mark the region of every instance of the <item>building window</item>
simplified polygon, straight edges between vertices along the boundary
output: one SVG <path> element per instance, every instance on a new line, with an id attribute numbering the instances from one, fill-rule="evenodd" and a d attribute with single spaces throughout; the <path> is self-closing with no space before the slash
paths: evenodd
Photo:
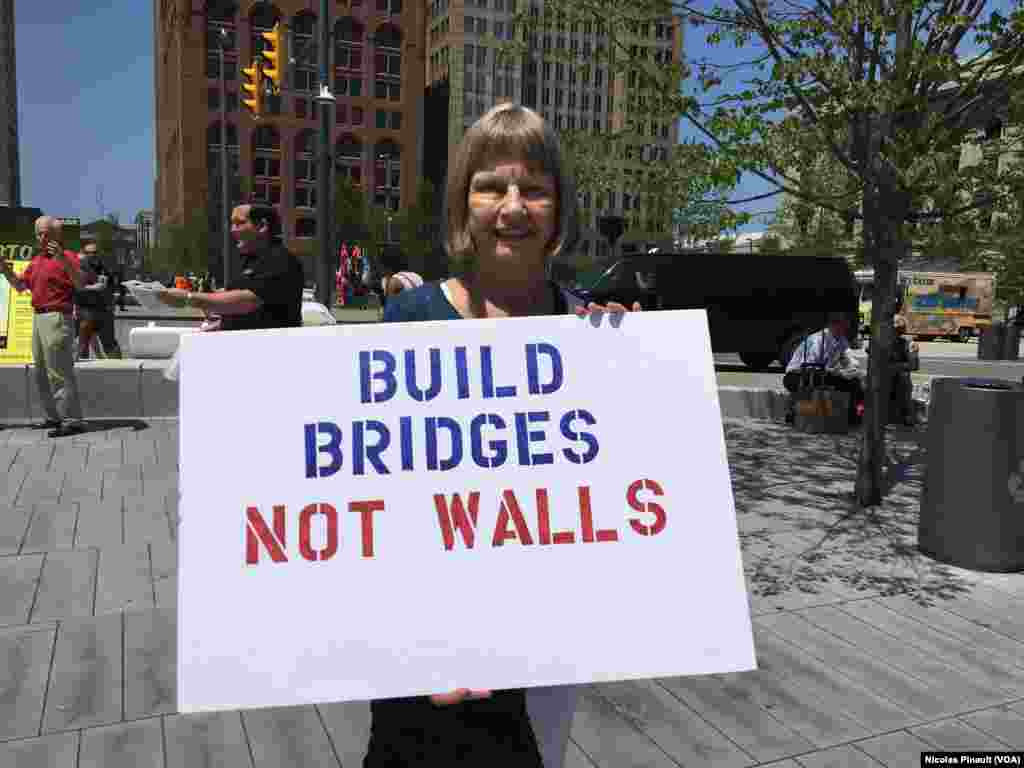
<path id="1" fill-rule="evenodd" d="M 348 104 L 337 103 L 336 108 L 336 120 L 337 124 L 347 124 L 348 120 Z"/>
<path id="2" fill-rule="evenodd" d="M 378 79 L 375 83 L 375 98 L 383 100 L 401 101 L 401 88 L 400 83 L 387 80 Z"/>
<path id="3" fill-rule="evenodd" d="M 308 129 L 301 132 L 296 138 L 294 144 L 295 157 L 294 166 L 294 205 L 297 207 L 316 208 L 316 193 L 315 186 L 317 170 L 315 156 L 314 132 Z"/>
<path id="4" fill-rule="evenodd" d="M 227 219 L 229 213 L 221 211 L 221 127 L 218 121 L 207 127 L 207 169 L 209 176 L 209 192 L 212 205 L 210 213 L 216 224 L 215 231 L 220 231 L 221 222 Z M 227 150 L 230 179 L 230 195 L 232 203 L 237 204 L 241 203 L 242 195 L 240 177 L 240 148 L 238 142 L 238 131 L 236 126 L 229 123 L 227 129 Z"/>
<path id="5" fill-rule="evenodd" d="M 361 183 L 362 155 L 362 145 L 357 138 L 351 135 L 345 135 L 336 146 L 336 167 L 339 174 L 348 177 L 357 185 Z"/>
<path id="6" fill-rule="evenodd" d="M 352 112 L 352 125 L 357 126 L 363 126 L 363 107 L 353 107 Z"/>
<path id="7" fill-rule="evenodd" d="M 316 235 L 316 220 L 308 217 L 303 217 L 296 220 L 296 225 L 295 236 L 298 238 L 314 238 Z"/>
<path id="8" fill-rule="evenodd" d="M 476 53 L 476 64 L 478 68 L 486 67 L 488 56 L 488 48 L 478 45 Z"/>
<path id="9" fill-rule="evenodd" d="M 220 75 L 220 68 L 219 53 L 211 53 L 207 58 L 206 75 L 208 79 L 219 79 Z M 225 57 L 224 78 L 227 81 L 233 81 L 237 79 L 237 59 Z"/>
<path id="10" fill-rule="evenodd" d="M 301 185 L 297 184 L 295 190 L 295 195 L 294 204 L 296 208 L 316 209 L 316 186 Z"/>
<path id="11" fill-rule="evenodd" d="M 602 97 L 600 93 L 594 93 L 594 111 L 599 113 L 602 109 Z"/>
<path id="12" fill-rule="evenodd" d="M 339 43 L 336 47 L 336 59 L 335 64 L 337 69 L 349 71 L 361 71 L 362 67 L 362 51 L 361 47 L 352 45 L 347 43 Z"/>
<path id="13" fill-rule="evenodd" d="M 564 91 L 560 88 L 555 88 L 555 106 L 561 108 L 564 104 Z"/>
<path id="14" fill-rule="evenodd" d="M 401 73 L 401 58 L 400 54 L 392 52 L 378 52 L 375 57 L 376 71 L 376 75 L 388 75 L 396 77 L 400 77 Z"/>
<path id="15" fill-rule="evenodd" d="M 542 92 L 542 106 L 550 106 L 550 88 L 544 88 Z"/>
<path id="16" fill-rule="evenodd" d="M 375 162 L 374 167 L 374 204 L 397 212 L 399 205 L 401 175 L 400 170 L 401 157 L 399 145 L 390 140 L 385 140 L 377 144 L 374 149 Z"/>
<path id="17" fill-rule="evenodd" d="M 337 20 L 334 28 L 335 50 L 335 66 L 334 89 L 336 95 L 360 98 L 362 94 L 363 42 L 366 33 L 363 25 L 351 17 L 347 16 Z"/>
<path id="18" fill-rule="evenodd" d="M 256 199 L 276 204 L 280 199 L 281 153 L 279 132 L 272 126 L 264 125 L 258 127 L 254 133 L 253 175 L 254 179 L 254 195 Z"/>
<path id="19" fill-rule="evenodd" d="M 465 61 L 464 63 L 466 67 L 472 66 L 475 60 L 475 47 L 471 44 L 465 44 Z"/>
<path id="20" fill-rule="evenodd" d="M 306 99 L 300 98 L 295 98 L 294 103 L 296 118 L 304 119 L 312 116 L 307 113 L 308 104 Z"/>
<path id="21" fill-rule="evenodd" d="M 398 15 L 402 13 L 402 0 L 377 0 L 377 12 L 381 14 Z"/>
<path id="22" fill-rule="evenodd" d="M 310 93 L 316 93 L 319 87 L 317 68 L 317 47 L 315 43 L 316 18 L 313 14 L 304 12 L 296 15 L 292 20 L 292 45 L 289 55 L 293 62 L 293 77 L 292 88 L 296 91 Z"/>
<path id="23" fill-rule="evenodd" d="M 234 80 L 237 76 L 237 30 L 235 18 L 237 10 L 232 3 L 209 3 L 206 22 L 207 77 L 213 79 L 220 77 L 219 55 L 223 46 L 225 60 L 225 80 Z"/>
<path id="24" fill-rule="evenodd" d="M 401 123 L 402 113 L 397 111 L 376 110 L 376 127 L 380 129 L 401 130 Z"/>
<path id="25" fill-rule="evenodd" d="M 595 72 L 595 87 L 602 87 L 604 79 L 604 69 L 598 68 Z"/>
<path id="26" fill-rule="evenodd" d="M 208 89 L 208 106 L 210 111 L 219 111 L 220 107 L 220 91 L 219 87 L 213 87 Z M 226 90 L 227 99 L 225 108 L 227 112 L 234 112 L 238 110 L 239 100 L 238 93 L 232 90 Z"/>
<path id="27" fill-rule="evenodd" d="M 361 96 L 361 90 L 362 82 L 361 78 L 353 77 L 336 76 L 335 81 L 335 89 L 336 95 L 355 97 Z"/>

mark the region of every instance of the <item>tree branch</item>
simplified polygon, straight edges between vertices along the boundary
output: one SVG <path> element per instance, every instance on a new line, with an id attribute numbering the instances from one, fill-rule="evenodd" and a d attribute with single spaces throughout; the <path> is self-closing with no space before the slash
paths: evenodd
<path id="1" fill-rule="evenodd" d="M 867 182 L 859 168 L 853 163 L 851 159 L 835 142 L 822 127 L 822 122 L 818 113 L 800 88 L 787 77 L 786 84 L 787 88 L 805 110 L 814 126 L 828 145 L 836 158 L 848 171 L 862 181 Z M 785 61 L 778 49 L 773 33 L 760 11 L 757 1 L 736 0 L 736 5 L 743 10 L 744 14 L 752 17 L 762 38 L 765 42 L 777 64 L 784 65 Z"/>

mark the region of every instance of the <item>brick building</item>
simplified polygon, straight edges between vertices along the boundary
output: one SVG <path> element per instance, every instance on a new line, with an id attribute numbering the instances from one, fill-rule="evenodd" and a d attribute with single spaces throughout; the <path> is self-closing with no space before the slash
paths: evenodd
<path id="1" fill-rule="evenodd" d="M 248 194 L 280 207 L 286 241 L 296 253 L 309 253 L 316 233 L 316 153 L 319 134 L 319 114 L 314 98 L 319 89 L 317 2 L 310 0 L 154 0 L 157 145 L 156 229 L 182 222 L 192 215 L 209 215 L 213 233 L 219 233 L 229 214 L 220 209 L 220 55 L 223 41 L 227 92 L 227 146 L 232 172 L 232 205 Z M 413 0 L 332 0 L 331 88 L 337 100 L 332 135 L 336 169 L 360 184 L 375 205 L 394 210 L 413 197 L 422 160 L 419 126 L 422 120 L 424 75 L 423 32 L 426 6 Z M 264 116 L 257 121 L 240 102 L 241 72 L 256 57 L 264 41 L 260 33 L 269 31 L 280 22 L 282 85 L 280 96 L 264 96 Z"/>

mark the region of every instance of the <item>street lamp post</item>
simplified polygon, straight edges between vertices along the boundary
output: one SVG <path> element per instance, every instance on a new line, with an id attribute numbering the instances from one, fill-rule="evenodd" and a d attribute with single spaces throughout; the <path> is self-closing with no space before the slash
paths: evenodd
<path id="1" fill-rule="evenodd" d="M 316 101 L 320 107 L 319 167 L 317 175 L 317 230 L 320 252 L 317 262 L 316 275 L 317 300 L 325 306 L 331 306 L 332 269 L 330 264 L 332 247 L 331 229 L 329 225 L 331 194 L 330 180 L 332 167 L 331 146 L 332 107 L 336 101 L 329 88 L 329 69 L 331 36 L 329 15 L 330 9 L 329 0 L 321 0 L 319 22 L 320 41 L 319 50 L 320 91 Z"/>
<path id="2" fill-rule="evenodd" d="M 220 121 L 221 131 L 220 154 L 221 176 L 221 200 L 222 212 L 220 224 L 222 231 L 223 288 L 226 288 L 229 282 L 230 268 L 230 228 L 225 218 L 229 216 L 229 183 L 228 152 L 227 148 L 228 138 L 227 109 L 227 95 L 225 75 L 225 48 L 227 40 L 227 32 L 222 26 L 220 30 Z"/>

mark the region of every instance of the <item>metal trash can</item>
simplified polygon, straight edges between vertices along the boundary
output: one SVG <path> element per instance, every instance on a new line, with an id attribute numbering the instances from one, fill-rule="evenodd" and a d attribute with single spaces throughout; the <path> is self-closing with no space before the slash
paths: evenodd
<path id="1" fill-rule="evenodd" d="M 1024 384 L 1002 380 L 945 378 L 933 380 L 927 432 L 927 462 L 920 508 L 918 545 L 921 552 L 937 560 L 972 570 L 1004 572 L 1024 571 Z"/>
<path id="2" fill-rule="evenodd" d="M 994 322 L 991 326 L 980 329 L 978 345 L 978 360 L 1001 360 L 1006 342 L 1006 325 L 1000 322 Z"/>

